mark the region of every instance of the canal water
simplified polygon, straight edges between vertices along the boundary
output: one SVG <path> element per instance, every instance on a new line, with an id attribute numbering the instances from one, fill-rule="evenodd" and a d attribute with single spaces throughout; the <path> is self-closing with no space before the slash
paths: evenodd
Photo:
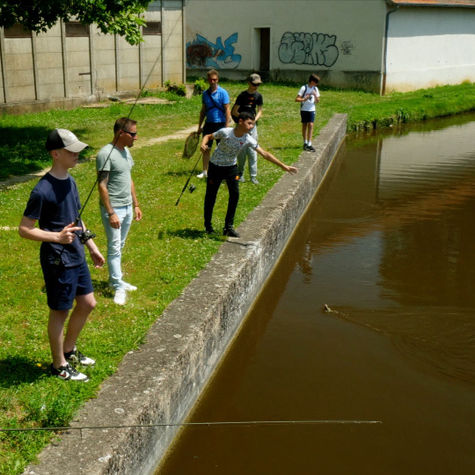
<path id="1" fill-rule="evenodd" d="M 192 414 L 188 422 L 250 422 L 246 424 L 201 425 L 184 428 L 156 474 L 386 474 L 475 474 L 475 115 L 424 124 L 387 135 L 367 136 L 347 140 L 279 263 L 250 312 L 241 331 Z M 282 421 L 274 424 L 251 421 Z"/>

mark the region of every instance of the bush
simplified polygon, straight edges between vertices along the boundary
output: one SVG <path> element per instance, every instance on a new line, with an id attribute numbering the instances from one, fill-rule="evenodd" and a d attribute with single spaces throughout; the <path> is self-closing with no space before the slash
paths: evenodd
<path id="1" fill-rule="evenodd" d="M 168 80 L 166 81 L 165 81 L 164 85 L 167 89 L 168 92 L 171 92 L 176 94 L 180 96 L 186 96 L 186 88 L 185 84 L 178 84 Z"/>
<path id="2" fill-rule="evenodd" d="M 206 83 L 204 79 L 200 78 L 201 79 L 197 79 L 194 83 L 194 87 L 193 91 L 194 95 L 198 95 L 203 93 L 203 92 L 206 88 Z"/>

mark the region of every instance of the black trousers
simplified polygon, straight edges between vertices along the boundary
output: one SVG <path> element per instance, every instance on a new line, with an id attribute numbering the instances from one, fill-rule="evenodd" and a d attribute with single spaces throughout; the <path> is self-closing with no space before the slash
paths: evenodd
<path id="1" fill-rule="evenodd" d="M 229 196 L 227 211 L 225 221 L 225 228 L 229 228 L 233 226 L 235 213 L 239 199 L 239 173 L 237 165 L 229 166 L 219 166 L 209 163 L 206 192 L 204 206 L 204 220 L 205 228 L 208 229 L 212 227 L 212 219 L 213 209 L 215 204 L 218 191 L 222 181 L 225 180 L 228 188 Z"/>

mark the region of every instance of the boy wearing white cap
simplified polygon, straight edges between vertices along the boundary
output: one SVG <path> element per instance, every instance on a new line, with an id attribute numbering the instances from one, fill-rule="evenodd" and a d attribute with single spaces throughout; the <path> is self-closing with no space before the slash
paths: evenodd
<path id="1" fill-rule="evenodd" d="M 77 165 L 79 152 L 88 146 L 79 140 L 73 133 L 65 129 L 55 129 L 48 136 L 45 146 L 52 158 L 52 168 L 39 181 L 32 191 L 19 227 L 20 237 L 42 242 L 40 249 L 40 260 L 46 286 L 47 300 L 50 310 L 48 326 L 48 334 L 53 362 L 51 366 L 51 374 L 64 380 L 88 381 L 87 375 L 76 370 L 75 365 L 91 366 L 96 362 L 76 349 L 76 341 L 89 315 L 96 305 L 89 271 L 85 258 L 83 242 L 88 249 L 95 266 L 100 268 L 104 263 L 104 258 L 91 238 L 79 240 L 80 233 L 85 230 L 84 225 L 78 218 L 81 206 L 76 183 L 67 170 Z M 66 336 L 63 338 L 64 326 L 69 314 L 69 321 Z M 76 303 L 70 315 L 74 299 Z"/>

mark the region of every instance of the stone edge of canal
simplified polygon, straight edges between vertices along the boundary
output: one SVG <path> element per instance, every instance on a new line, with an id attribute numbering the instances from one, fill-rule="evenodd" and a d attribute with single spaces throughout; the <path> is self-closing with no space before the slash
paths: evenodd
<path id="1" fill-rule="evenodd" d="M 104 382 L 97 398 L 88 401 L 71 424 L 72 429 L 61 434 L 61 440 L 46 447 L 40 455 L 38 464 L 28 466 L 24 473 L 57 475 L 67 473 L 101 474 L 112 473 L 153 473 L 155 469 L 208 380 L 284 248 L 297 224 L 322 181 L 346 134 L 346 114 L 336 114 L 316 139 L 316 153 L 303 152 L 296 164 L 299 170 L 298 175 L 285 174 L 239 227 L 241 237 L 225 242 L 206 267 L 152 326 L 143 345 L 137 350 L 126 355 L 115 374 Z"/>

